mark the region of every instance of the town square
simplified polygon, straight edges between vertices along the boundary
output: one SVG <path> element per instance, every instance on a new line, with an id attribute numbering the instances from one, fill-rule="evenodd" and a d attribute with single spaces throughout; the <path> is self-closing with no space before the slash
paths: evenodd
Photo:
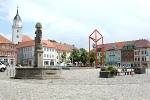
<path id="1" fill-rule="evenodd" d="M 16 0 L 12 1 L 6 0 L 0 0 L 0 89 L 1 87 L 0 96 L 0 100 L 149 100 L 150 96 L 149 92 L 150 90 L 150 51 L 149 28 L 150 6 L 150 1 L 134 0 L 130 1 L 130 0 L 123 1 L 117 0 L 78 0 L 74 1 L 64 0 L 65 1 L 58 0 L 54 1 L 50 0 L 41 1 L 37 0 L 33 1 L 34 0 Z"/>

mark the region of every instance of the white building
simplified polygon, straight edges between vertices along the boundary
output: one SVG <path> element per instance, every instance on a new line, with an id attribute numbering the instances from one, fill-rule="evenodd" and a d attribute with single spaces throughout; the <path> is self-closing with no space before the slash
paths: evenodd
<path id="1" fill-rule="evenodd" d="M 17 13 L 15 17 L 14 17 L 12 29 L 12 41 L 14 44 L 18 44 L 18 42 L 22 42 L 22 23 L 21 16 L 20 18 L 18 11 L 18 7 L 17 9 Z"/>
<path id="2" fill-rule="evenodd" d="M 64 44 L 53 42 L 53 46 L 54 44 L 56 51 L 55 53 L 56 57 L 56 61 L 55 59 L 56 63 L 59 63 L 59 61 L 62 62 L 62 57 L 61 56 L 63 53 L 64 51 L 66 54 L 66 59 L 64 59 L 64 62 L 71 62 L 70 57 L 72 50 L 73 49 L 75 48 L 74 45 L 70 45 L 65 43 Z"/>
<path id="3" fill-rule="evenodd" d="M 30 40 L 32 41 L 26 41 L 21 43 L 16 47 L 18 51 L 18 62 L 22 64 L 25 64 L 33 66 L 34 64 L 34 44 L 35 46 L 34 40 Z M 43 66 L 54 66 L 55 64 L 55 50 L 54 46 L 51 42 L 46 40 L 42 40 L 43 50 L 44 51 L 43 54 Z"/>

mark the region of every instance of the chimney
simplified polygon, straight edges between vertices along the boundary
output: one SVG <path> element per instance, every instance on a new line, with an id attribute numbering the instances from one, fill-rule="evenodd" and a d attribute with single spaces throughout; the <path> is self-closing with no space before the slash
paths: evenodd
<path id="1" fill-rule="evenodd" d="M 74 48 L 74 43 L 73 46 Z"/>

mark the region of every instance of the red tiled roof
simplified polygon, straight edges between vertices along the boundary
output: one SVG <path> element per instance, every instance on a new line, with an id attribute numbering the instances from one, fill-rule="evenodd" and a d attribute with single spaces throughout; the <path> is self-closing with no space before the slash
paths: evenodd
<path id="1" fill-rule="evenodd" d="M 46 47 L 50 47 L 54 48 L 55 47 L 52 42 L 51 42 L 47 40 L 42 40 L 42 45 Z"/>
<path id="2" fill-rule="evenodd" d="M 21 43 L 16 46 L 17 49 L 20 48 L 32 46 L 36 45 L 35 44 L 34 40 L 29 40 L 31 41 L 26 41 Z M 47 40 L 42 40 L 42 45 L 45 47 L 50 47 L 54 48 L 54 45 L 52 44 L 53 43 Z"/>
<path id="3" fill-rule="evenodd" d="M 52 42 L 55 47 L 55 49 L 61 49 L 63 51 L 72 51 L 65 45 L 67 44 L 56 43 L 58 42 Z"/>
<path id="4" fill-rule="evenodd" d="M 104 51 L 108 51 L 110 46 L 114 46 L 118 47 L 114 50 L 121 50 L 124 45 L 126 45 L 127 42 L 126 41 L 124 42 L 120 42 L 110 43 L 104 44 Z M 97 46 L 100 48 L 101 48 L 102 45 Z"/>
<path id="5" fill-rule="evenodd" d="M 142 47 L 150 47 L 150 42 L 149 41 L 145 39 L 141 39 L 140 41 L 139 39 L 135 45 L 135 48 Z"/>
<path id="6" fill-rule="evenodd" d="M 22 42 L 29 41 L 33 40 L 32 39 L 25 35 L 22 35 Z"/>
<path id="7" fill-rule="evenodd" d="M 1 35 L 0 36 L 0 43 L 4 43 L 13 44 L 12 42 Z"/>
<path id="8" fill-rule="evenodd" d="M 67 46 L 67 47 L 70 51 L 74 49 L 78 49 L 73 45 L 65 44 L 63 44 Z"/>

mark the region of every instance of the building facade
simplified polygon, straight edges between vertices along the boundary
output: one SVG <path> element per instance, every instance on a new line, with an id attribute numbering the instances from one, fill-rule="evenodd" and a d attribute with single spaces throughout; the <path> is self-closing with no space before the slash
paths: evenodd
<path id="1" fill-rule="evenodd" d="M 22 64 L 30 66 L 34 66 L 34 43 L 35 45 L 34 40 L 29 41 L 23 42 L 18 45 L 17 45 L 16 49 L 17 47 L 18 55 L 18 62 Z M 56 59 L 55 56 L 55 51 L 56 53 L 54 46 L 51 42 L 46 40 L 42 40 L 43 50 L 44 51 L 43 54 L 43 66 L 54 66 L 56 61 L 54 60 Z"/>
<path id="2" fill-rule="evenodd" d="M 135 56 L 134 52 L 135 44 L 136 44 L 138 40 L 133 40 L 135 41 L 127 41 L 126 46 L 125 44 L 122 48 L 122 52 L 121 50 L 122 54 L 121 56 L 122 60 L 122 66 L 134 66 L 134 54 Z"/>
<path id="3" fill-rule="evenodd" d="M 121 59 L 121 52 L 122 46 L 126 44 L 126 42 L 115 42 L 117 43 L 112 43 L 104 44 L 104 48 L 105 60 L 105 65 L 120 66 L 121 66 L 121 62 L 122 64 Z M 99 58 L 98 56 L 99 59 L 102 53 L 101 50 L 101 46 L 102 45 L 98 46 L 98 54 Z"/>
<path id="4" fill-rule="evenodd" d="M 55 51 L 56 61 L 57 65 L 59 62 L 71 62 L 70 57 L 72 50 L 73 49 L 75 48 L 74 45 L 69 45 L 65 43 L 64 44 L 60 43 L 53 42 L 53 44 L 55 47 L 56 53 Z M 61 54 L 62 56 L 64 52 L 66 55 L 66 59 L 62 59 Z"/>
<path id="5" fill-rule="evenodd" d="M 9 63 L 11 65 L 15 65 L 17 62 L 17 53 L 15 47 L 15 46 L 12 42 L 1 35 L 0 36 L 0 61 L 4 61 L 4 63 L 8 64 Z"/>
<path id="6" fill-rule="evenodd" d="M 138 40 L 139 41 L 135 44 L 134 55 L 134 65 L 136 66 L 140 65 L 144 65 L 150 67 L 150 60 L 149 62 L 150 58 L 150 54 L 149 56 L 150 50 L 150 42 L 148 40 L 144 39 L 142 39 Z M 148 55 L 145 54 L 148 53 Z"/>

